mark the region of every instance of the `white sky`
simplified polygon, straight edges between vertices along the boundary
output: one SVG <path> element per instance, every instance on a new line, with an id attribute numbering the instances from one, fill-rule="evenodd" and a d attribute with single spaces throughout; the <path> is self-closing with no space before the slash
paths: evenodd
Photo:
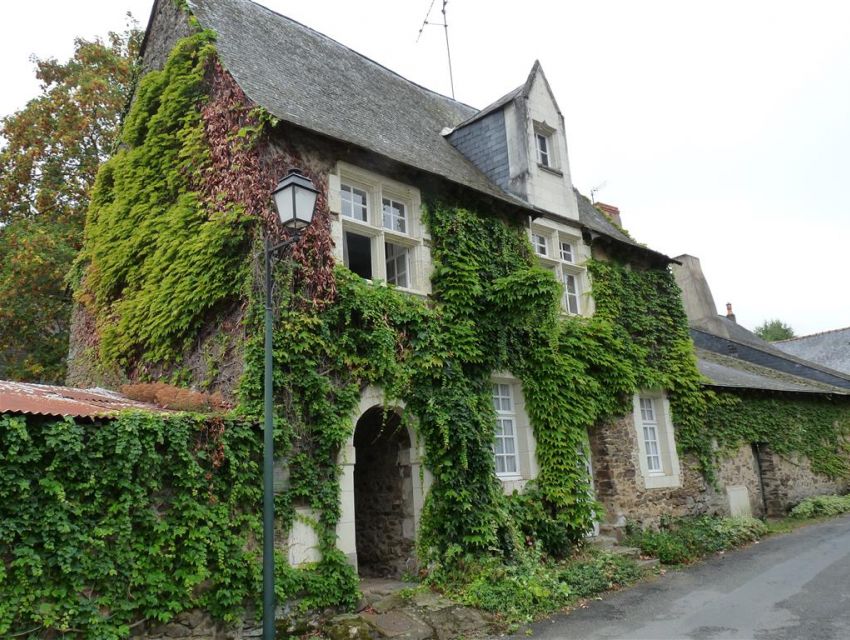
<path id="1" fill-rule="evenodd" d="M 625 225 L 637 239 L 671 256 L 687 253 L 699 256 L 720 309 L 731 300 L 740 323 L 751 328 L 767 318 L 778 317 L 793 326 L 798 335 L 850 325 L 847 258 L 850 253 L 850 2 L 843 0 L 776 1 L 546 0 L 449 0 L 448 9 L 457 99 L 481 108 L 523 82 L 535 59 L 539 58 L 564 113 L 574 183 L 584 194 L 605 181 L 598 199 L 620 207 Z M 418 45 L 415 37 L 431 0 L 265 0 L 265 4 L 330 36 L 423 85 L 449 94 L 442 28 L 427 27 Z M 145 26 L 152 0 L 30 0 L 0 5 L 1 115 L 20 109 L 37 91 L 29 55 L 68 57 L 75 36 L 91 37 L 122 28 L 128 10 Z M 431 19 L 438 20 L 441 0 L 436 0 Z"/>

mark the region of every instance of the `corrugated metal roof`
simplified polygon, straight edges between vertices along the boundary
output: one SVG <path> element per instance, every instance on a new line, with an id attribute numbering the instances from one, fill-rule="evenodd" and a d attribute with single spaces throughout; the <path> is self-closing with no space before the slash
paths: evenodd
<path id="1" fill-rule="evenodd" d="M 6 381 L 0 380 L 0 413 L 19 413 L 50 416 L 89 417 L 108 417 L 129 409 L 156 412 L 166 412 L 166 410 L 151 404 L 134 401 L 115 392 L 99 388 L 87 389 Z"/>

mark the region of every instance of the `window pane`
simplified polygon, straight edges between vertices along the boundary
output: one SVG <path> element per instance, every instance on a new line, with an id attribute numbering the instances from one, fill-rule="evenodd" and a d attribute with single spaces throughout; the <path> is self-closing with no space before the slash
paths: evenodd
<path id="1" fill-rule="evenodd" d="M 382 201 L 383 207 L 383 226 L 386 228 L 406 234 L 406 209 L 404 204 L 384 197 Z"/>
<path id="2" fill-rule="evenodd" d="M 509 457 L 505 457 L 504 462 L 505 473 L 517 473 L 517 463 L 516 456 L 511 456 Z"/>
<path id="3" fill-rule="evenodd" d="M 538 162 L 545 166 L 549 166 L 549 156 L 548 141 L 547 137 L 541 134 L 537 134 L 537 140 Z"/>
<path id="4" fill-rule="evenodd" d="M 387 278 L 387 282 L 394 285 L 405 288 L 409 286 L 408 267 L 409 249 L 401 246 L 389 243 L 385 243 L 385 247 Z"/>
<path id="5" fill-rule="evenodd" d="M 366 279 L 372 279 L 372 273 L 371 238 L 346 231 L 344 243 L 344 264 L 355 273 Z"/>
<path id="6" fill-rule="evenodd" d="M 505 473 L 505 461 L 504 457 L 500 456 L 496 456 L 495 461 L 496 465 L 496 474 Z"/>
<path id="7" fill-rule="evenodd" d="M 536 234 L 532 234 L 533 245 L 534 249 L 537 254 L 545 256 L 548 254 L 548 249 L 546 237 L 542 235 Z"/>
<path id="8" fill-rule="evenodd" d="M 573 248 L 570 243 L 562 242 L 561 245 L 561 259 L 567 262 L 571 263 L 574 261 L 573 254 Z"/>
<path id="9" fill-rule="evenodd" d="M 366 222 L 368 218 L 367 203 L 367 195 L 365 191 L 345 184 L 341 184 L 342 216 Z"/>

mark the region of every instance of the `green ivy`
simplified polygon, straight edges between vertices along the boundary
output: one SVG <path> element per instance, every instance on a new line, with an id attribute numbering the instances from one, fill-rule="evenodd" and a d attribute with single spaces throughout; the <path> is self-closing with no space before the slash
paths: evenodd
<path id="1" fill-rule="evenodd" d="M 88 637 L 113 638 L 128 636 L 128 625 L 141 619 L 166 620 L 192 606 L 204 607 L 223 621 L 238 618 L 247 599 L 256 599 L 260 582 L 257 544 L 261 492 L 259 432 L 245 421 L 182 415 L 163 416 L 145 413 L 126 413 L 117 419 L 92 422 L 0 415 L 0 593 L 0 635 L 29 629 L 65 631 L 82 630 Z"/>
<path id="2" fill-rule="evenodd" d="M 808 458 L 814 471 L 832 478 L 850 478 L 850 400 L 842 397 L 817 396 L 801 398 L 799 394 L 740 392 L 717 394 L 706 417 L 705 428 L 700 432 L 683 432 L 683 445 L 699 454 L 711 465 L 723 451 L 734 450 L 743 444 L 754 443 L 767 444 L 774 453 L 786 456 L 800 454 Z M 716 441 L 720 450 L 713 450 L 712 440 Z"/>
<path id="3" fill-rule="evenodd" d="M 178 42 L 162 70 L 149 71 L 141 80 L 123 127 L 119 149 L 100 169 L 94 188 L 86 226 L 84 247 L 79 259 L 84 280 L 77 284 L 77 298 L 93 307 L 100 329 L 101 360 L 129 365 L 140 359 L 153 362 L 174 362 L 216 308 L 239 297 L 247 267 L 246 217 L 238 206 L 223 210 L 206 202 L 197 187 L 210 159 L 200 108 L 209 96 L 205 76 L 216 55 L 211 32 L 201 31 Z"/>

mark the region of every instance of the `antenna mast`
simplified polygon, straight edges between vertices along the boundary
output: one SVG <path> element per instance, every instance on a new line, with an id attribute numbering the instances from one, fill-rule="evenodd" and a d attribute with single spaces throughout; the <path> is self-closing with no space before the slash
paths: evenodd
<path id="1" fill-rule="evenodd" d="M 418 42 L 425 27 L 429 25 L 434 26 L 443 26 L 445 35 L 450 82 L 452 98 L 455 99 L 455 93 L 453 79 L 453 74 L 452 65 L 449 42 L 447 18 L 446 8 L 449 0 L 442 0 L 442 10 L 443 22 L 430 22 L 429 18 L 435 2 L 435 0 L 431 0 L 431 3 L 418 33 L 416 42 Z"/>

